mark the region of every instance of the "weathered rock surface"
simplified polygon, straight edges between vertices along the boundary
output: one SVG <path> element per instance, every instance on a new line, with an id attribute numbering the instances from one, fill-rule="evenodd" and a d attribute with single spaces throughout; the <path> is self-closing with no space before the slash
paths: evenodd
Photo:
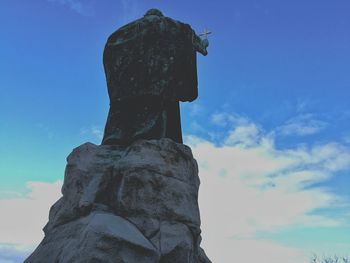
<path id="1" fill-rule="evenodd" d="M 169 139 L 160 140 L 140 140 L 127 147 L 103 145 L 99 146 L 89 143 L 84 144 L 74 150 L 67 159 L 68 163 L 66 168 L 64 184 L 62 188 L 63 197 L 54 204 L 50 210 L 49 221 L 44 229 L 45 237 L 39 246 L 25 262 L 30 263 L 106 262 L 121 263 L 209 263 L 210 261 L 200 247 L 200 221 L 198 205 L 198 194 L 199 182 L 197 164 L 193 157 L 189 147 L 176 143 Z"/>

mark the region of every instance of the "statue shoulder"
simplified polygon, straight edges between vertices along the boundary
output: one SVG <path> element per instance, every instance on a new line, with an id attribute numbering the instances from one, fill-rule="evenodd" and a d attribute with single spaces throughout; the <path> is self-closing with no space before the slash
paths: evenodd
<path id="1" fill-rule="evenodd" d="M 117 45 L 128 41 L 131 40 L 136 37 L 139 26 L 140 28 L 141 20 L 143 19 L 138 19 L 121 27 L 114 32 L 108 37 L 106 45 Z"/>

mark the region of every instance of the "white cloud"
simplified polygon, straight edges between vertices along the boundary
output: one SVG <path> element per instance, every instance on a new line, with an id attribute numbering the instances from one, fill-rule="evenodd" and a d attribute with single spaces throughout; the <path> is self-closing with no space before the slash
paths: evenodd
<path id="1" fill-rule="evenodd" d="M 27 185 L 29 193 L 21 197 L 17 197 L 9 199 L 0 199 L 0 209 L 1 213 L 0 220 L 0 243 L 19 245 L 29 247 L 39 243 L 43 237 L 43 233 L 42 229 L 48 221 L 48 215 L 50 207 L 58 200 L 61 195 L 60 191 L 62 184 L 61 180 L 54 183 L 34 182 L 28 182 Z"/>
<path id="2" fill-rule="evenodd" d="M 307 262 L 310 256 L 310 252 L 297 247 L 290 247 L 268 240 L 257 239 L 256 234 L 262 231 L 272 232 L 295 226 L 337 226 L 343 223 L 341 218 L 331 218 L 314 213 L 315 209 L 337 208 L 346 202 L 325 188 L 309 187 L 330 178 L 338 171 L 350 168 L 350 150 L 346 146 L 335 143 L 329 143 L 281 150 L 276 148 L 273 135 L 264 131 L 255 124 L 240 116 L 228 115 L 223 117 L 229 120 L 235 126 L 219 146 L 198 137 L 190 136 L 186 137 L 186 143 L 190 145 L 199 164 L 201 181 L 200 196 L 200 207 L 202 222 L 203 247 L 213 262 L 227 262 L 294 263 Z M 28 247 L 37 245 L 43 237 L 42 227 L 46 224 L 49 209 L 60 196 L 61 182 L 49 183 L 32 182 L 27 184 L 30 191 L 27 195 L 0 200 L 0 243 L 16 244 Z M 9 260 L 11 251 L 7 248 L 2 250 L 9 254 L 4 260 Z"/>
<path id="3" fill-rule="evenodd" d="M 288 136 L 293 135 L 302 136 L 315 134 L 319 132 L 327 127 L 327 123 L 326 122 L 315 119 L 313 115 L 311 114 L 302 114 L 289 120 L 283 125 L 277 129 L 278 132 L 283 135 Z"/>
<path id="4" fill-rule="evenodd" d="M 343 200 L 339 197 L 322 188 L 310 187 L 314 184 L 329 179 L 335 172 L 350 168 L 350 150 L 342 145 L 334 143 L 282 150 L 278 150 L 275 146 L 273 134 L 265 133 L 254 124 L 245 119 L 220 115 L 222 116 L 213 118 L 220 123 L 225 119 L 236 123 L 235 127 L 221 145 L 217 146 L 210 142 L 194 136 L 188 136 L 185 141 L 190 145 L 199 164 L 201 182 L 200 195 L 200 203 L 203 233 L 203 243 L 213 262 L 264 262 L 268 263 L 277 262 L 302 262 L 299 257 L 304 256 L 304 261 L 309 259 L 301 248 L 297 249 L 285 247 L 265 240 L 254 240 L 254 235 L 260 231 L 277 231 L 282 228 L 300 225 L 316 227 L 329 226 L 336 226 L 342 224 L 342 219 L 337 220 L 313 213 L 317 209 L 323 208 L 338 207 L 343 204 Z"/>
<path id="5" fill-rule="evenodd" d="M 228 137 L 226 138 L 225 143 L 227 145 L 239 145 L 243 147 L 250 147 L 254 146 L 258 143 L 259 137 L 259 131 L 255 124 L 248 123 L 237 127 L 231 132 L 230 132 Z"/>
<path id="6" fill-rule="evenodd" d="M 213 239 L 204 232 L 204 241 L 210 238 L 209 242 L 203 242 L 202 245 L 212 262 L 218 262 L 227 263 L 236 262 L 259 263 L 298 263 L 309 262 L 309 253 L 304 253 L 298 249 L 291 247 L 285 246 L 266 240 L 242 239 L 235 240 L 233 239 Z"/>
<path id="7" fill-rule="evenodd" d="M 190 125 L 190 130 L 197 133 L 206 133 L 207 130 L 201 125 L 196 121 L 195 120 L 191 122 Z"/>
<path id="8" fill-rule="evenodd" d="M 239 115 L 233 113 L 221 112 L 220 113 L 216 113 L 212 115 L 211 114 L 210 121 L 214 124 L 223 127 L 235 125 L 249 124 L 249 120 L 246 118 Z"/>

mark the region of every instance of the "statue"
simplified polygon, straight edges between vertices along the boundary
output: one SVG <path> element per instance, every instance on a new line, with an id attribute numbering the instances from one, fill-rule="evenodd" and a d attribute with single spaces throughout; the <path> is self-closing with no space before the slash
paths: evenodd
<path id="1" fill-rule="evenodd" d="M 204 33 L 205 39 L 201 39 L 189 25 L 164 16 L 161 11 L 152 8 L 143 17 L 120 28 L 109 37 L 104 50 L 103 60 L 110 101 L 110 107 L 102 144 L 129 144 L 138 139 L 158 139 L 166 137 L 182 144 L 182 137 L 180 117 L 179 102 L 192 101 L 198 97 L 197 81 L 196 52 L 207 55 L 207 47 L 209 43 L 207 37 L 208 32 Z"/>

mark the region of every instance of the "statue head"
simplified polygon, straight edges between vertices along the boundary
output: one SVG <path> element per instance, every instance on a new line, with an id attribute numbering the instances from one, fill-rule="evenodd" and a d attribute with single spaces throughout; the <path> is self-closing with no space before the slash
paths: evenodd
<path id="1" fill-rule="evenodd" d="M 160 10 L 156 9 L 151 9 L 147 11 L 144 16 L 148 16 L 152 15 L 159 16 L 164 16 Z"/>

